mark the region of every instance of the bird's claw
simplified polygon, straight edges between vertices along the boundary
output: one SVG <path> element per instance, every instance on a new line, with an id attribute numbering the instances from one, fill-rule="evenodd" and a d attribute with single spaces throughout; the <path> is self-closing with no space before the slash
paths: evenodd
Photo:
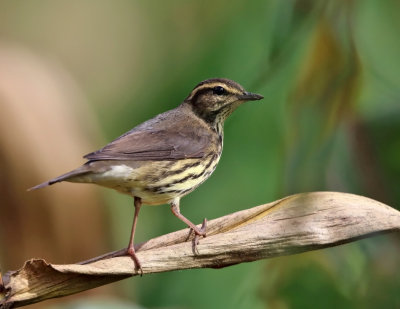
<path id="1" fill-rule="evenodd" d="M 135 248 L 129 247 L 128 246 L 126 253 L 128 255 L 131 257 L 135 264 L 135 266 L 138 271 L 141 277 L 143 274 L 143 270 L 140 262 L 138 258 L 134 249 Z"/>
<path id="2" fill-rule="evenodd" d="M 200 254 L 199 253 L 197 246 L 199 244 L 200 236 L 205 237 L 206 237 L 207 220 L 208 219 L 204 218 L 202 225 L 200 229 L 196 227 L 194 228 L 190 228 L 189 236 L 192 232 L 193 231 L 195 235 L 193 241 L 193 247 L 192 245 L 193 253 L 196 255 Z"/>

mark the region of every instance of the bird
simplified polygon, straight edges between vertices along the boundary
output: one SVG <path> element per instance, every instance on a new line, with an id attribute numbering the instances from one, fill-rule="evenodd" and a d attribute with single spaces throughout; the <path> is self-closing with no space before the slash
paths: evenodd
<path id="1" fill-rule="evenodd" d="M 139 212 L 142 205 L 154 205 L 169 204 L 173 214 L 187 225 L 195 235 L 194 246 L 197 251 L 198 238 L 206 236 L 207 219 L 203 220 L 202 227 L 198 227 L 180 213 L 180 199 L 194 190 L 208 178 L 214 171 L 220 159 L 223 147 L 223 126 L 225 121 L 239 105 L 247 101 L 261 100 L 264 96 L 246 91 L 241 85 L 234 81 L 223 78 L 211 78 L 198 83 L 187 97 L 176 108 L 160 114 L 151 119 L 144 122 L 114 140 L 102 148 L 84 156 L 87 162 L 75 169 L 62 175 L 28 189 L 34 190 L 46 187 L 63 181 L 77 183 L 91 183 L 114 189 L 118 192 L 132 196 L 134 200 L 134 214 L 130 237 L 125 253 L 133 259 L 136 268 L 143 274 L 142 266 L 137 256 L 134 246 L 134 239 Z"/>

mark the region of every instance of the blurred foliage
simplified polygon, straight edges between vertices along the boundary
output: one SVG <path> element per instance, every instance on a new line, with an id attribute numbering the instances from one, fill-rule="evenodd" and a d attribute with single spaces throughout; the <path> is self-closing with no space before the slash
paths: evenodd
<path id="1" fill-rule="evenodd" d="M 337 0 L 323 1 L 300 0 L 214 1 L 84 1 L 35 1 L 9 0 L 0 2 L 0 44 L 16 44 L 46 59 L 59 63 L 80 86 L 104 132 L 104 141 L 108 141 L 143 121 L 178 104 L 199 81 L 212 77 L 226 77 L 237 81 L 250 91 L 261 93 L 266 99 L 243 106 L 226 122 L 224 152 L 221 161 L 213 176 L 197 190 L 182 200 L 182 212 L 196 223 L 204 217 L 213 218 L 298 192 L 320 190 L 337 190 L 369 196 L 399 209 L 400 191 L 400 60 L 400 3 L 394 0 L 374 1 Z M 398 235 L 388 235 L 361 241 L 340 247 L 217 270 L 197 270 L 154 275 L 131 279 L 114 285 L 116 296 L 147 308 L 338 308 L 400 308 L 400 270 L 398 266 L 400 251 Z M 113 250 L 125 246 L 127 242 L 133 213 L 132 199 L 104 189 L 110 231 L 113 235 Z M 137 242 L 184 227 L 171 214 L 167 206 L 144 208 L 138 223 Z M 69 304 L 68 308 L 87 308 L 91 306 Z M 86 205 L 71 205 L 71 212 Z M 4 247 L 0 254 L 7 255 Z"/>

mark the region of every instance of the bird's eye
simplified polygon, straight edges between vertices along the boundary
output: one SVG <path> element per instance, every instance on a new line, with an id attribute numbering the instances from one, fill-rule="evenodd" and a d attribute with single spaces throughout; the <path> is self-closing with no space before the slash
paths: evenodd
<path id="1" fill-rule="evenodd" d="M 213 93 L 217 95 L 221 95 L 226 94 L 226 92 L 225 88 L 224 88 L 221 86 L 217 86 L 213 88 Z"/>

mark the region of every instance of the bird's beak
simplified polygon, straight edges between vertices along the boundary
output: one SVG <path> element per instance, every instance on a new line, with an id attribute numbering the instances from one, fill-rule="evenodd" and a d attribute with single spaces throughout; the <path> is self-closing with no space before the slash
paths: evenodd
<path id="1" fill-rule="evenodd" d="M 239 96 L 238 97 L 239 100 L 244 100 L 248 101 L 259 100 L 263 99 L 264 97 L 261 95 L 249 92 L 245 92 L 245 93 Z"/>

